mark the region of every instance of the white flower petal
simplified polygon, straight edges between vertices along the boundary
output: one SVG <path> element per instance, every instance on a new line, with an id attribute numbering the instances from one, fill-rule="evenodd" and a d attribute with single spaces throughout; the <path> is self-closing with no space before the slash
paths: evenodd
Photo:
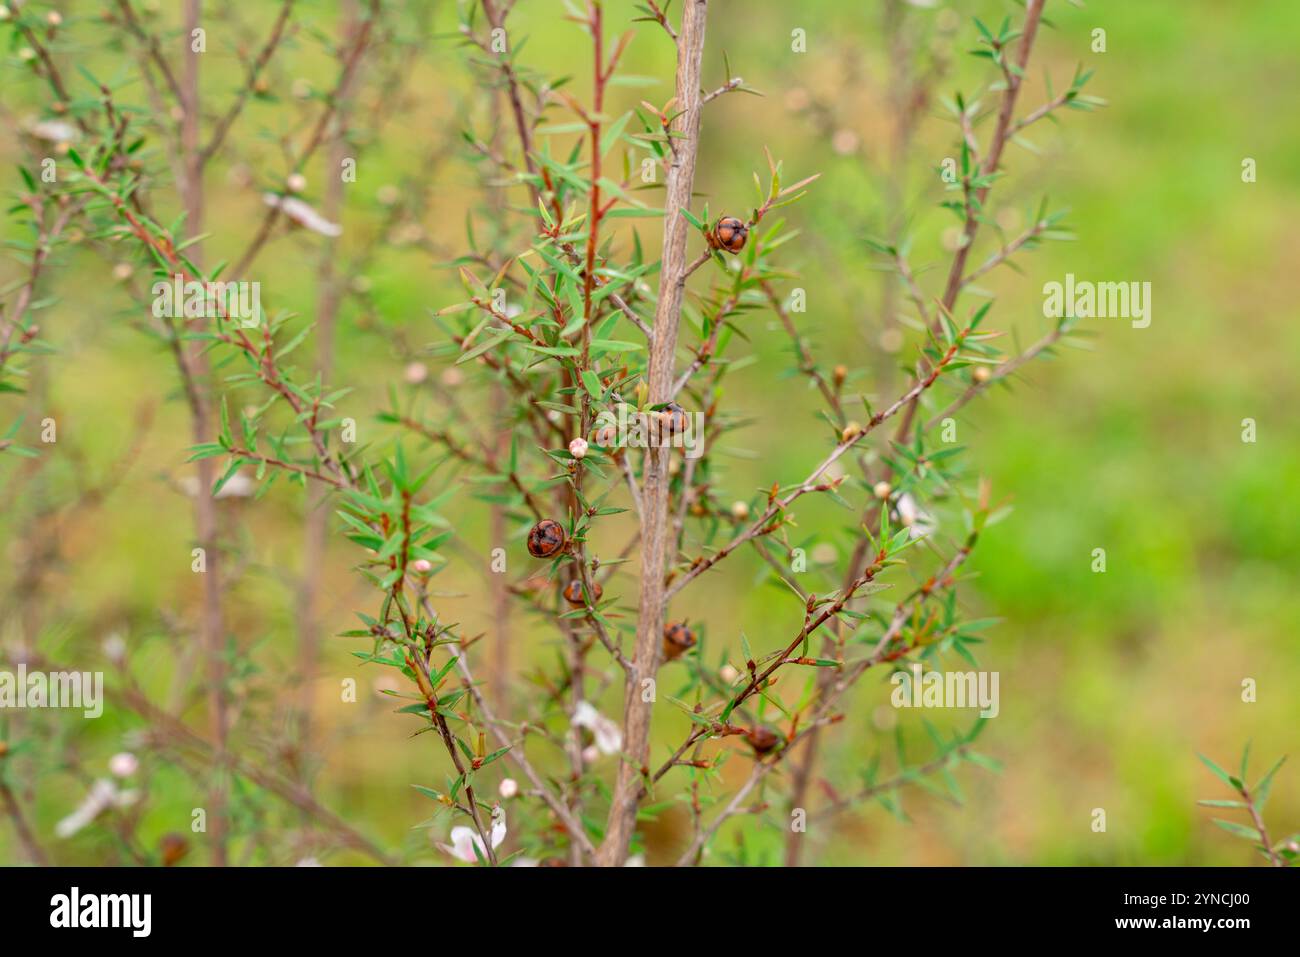
<path id="1" fill-rule="evenodd" d="M 311 206 L 302 200 L 289 196 L 282 196 L 272 193 L 266 193 L 263 198 L 266 205 L 279 209 L 288 218 L 299 225 L 314 232 L 331 237 L 337 237 L 343 232 L 340 225 L 327 220 Z"/>
<path id="2" fill-rule="evenodd" d="M 621 730 L 615 722 L 599 713 L 591 704 L 585 701 L 579 701 L 575 706 L 571 720 L 572 726 L 583 727 L 591 731 L 595 739 L 595 744 L 602 754 L 618 754 L 622 747 L 622 737 Z"/>
<path id="3" fill-rule="evenodd" d="M 473 849 L 476 843 L 481 851 L 483 846 L 472 828 L 464 826 L 459 826 L 451 828 L 450 837 L 453 846 L 447 849 L 454 857 L 475 864 L 478 860 Z"/>
<path id="4" fill-rule="evenodd" d="M 77 809 L 57 823 L 55 829 L 56 835 L 62 838 L 70 837 L 86 827 L 106 809 L 127 799 L 126 803 L 134 802 L 137 792 L 130 791 L 120 794 L 112 781 L 105 779 L 98 779 L 92 785 L 90 791 Z"/>
<path id="5" fill-rule="evenodd" d="M 78 138 L 79 132 L 72 124 L 61 120 L 44 120 L 34 123 L 29 130 L 30 134 L 37 138 L 52 142 L 72 142 Z"/>

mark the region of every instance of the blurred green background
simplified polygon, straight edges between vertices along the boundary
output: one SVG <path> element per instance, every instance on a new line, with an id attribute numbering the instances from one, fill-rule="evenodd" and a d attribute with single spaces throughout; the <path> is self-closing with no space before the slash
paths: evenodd
<path id="1" fill-rule="evenodd" d="M 971 617 L 999 616 L 979 663 L 1001 674 L 1001 715 L 985 730 L 980 749 L 1004 764 L 1000 774 L 962 768 L 963 807 L 916 790 L 904 794 L 910 825 L 874 805 L 811 830 L 805 861 L 832 864 L 1254 864 L 1249 846 L 1214 827 L 1195 799 L 1228 797 L 1195 756 L 1200 751 L 1231 767 L 1251 739 L 1256 773 L 1298 745 L 1300 658 L 1298 381 L 1300 143 L 1296 5 L 1290 2 L 1145 4 L 1095 0 L 1082 8 L 1051 0 L 1021 99 L 1021 115 L 1068 82 L 1077 64 L 1097 72 L 1087 89 L 1110 106 L 1028 131 L 1035 150 L 1009 146 L 993 212 L 1013 236 L 1046 194 L 1078 238 L 1025 254 L 980 282 L 997 300 L 987 324 L 1027 344 L 1043 333 L 1042 284 L 1065 278 L 1152 283 L 1152 325 L 1091 319 L 1092 349 L 1032 364 L 1014 385 L 971 403 L 958 418 L 966 465 L 1016 508 L 980 542 L 961 601 Z M 29 639 L 52 659 L 103 668 L 100 642 L 113 633 L 127 639 L 137 680 L 161 699 L 175 686 L 186 716 L 202 726 L 202 700 L 189 697 L 199 580 L 189 571 L 190 503 L 176 490 L 190 438 L 169 355 L 129 325 L 130 304 L 104 259 L 86 251 L 66 255 L 46 289 L 59 299 L 39 319 L 55 354 L 34 364 L 28 399 L 0 395 L 0 425 L 24 414 L 23 438 L 33 445 L 44 415 L 59 421 L 58 445 L 39 446 L 44 463 L 0 461 L 3 602 L 0 637 L 10 649 Z M 709 13 L 706 89 L 725 81 L 723 58 L 765 97 L 729 94 L 707 107 L 697 189 L 714 214 L 748 206 L 766 145 L 793 179 L 821 171 L 823 178 L 787 216 L 803 235 L 783 251 L 808 293 L 808 313 L 794 316 L 826 359 L 851 365 L 853 387 L 888 402 L 901 379 L 899 341 L 885 309 L 907 310 L 863 239 L 887 232 L 894 181 L 923 286 L 936 295 L 948 268 L 938 165 L 953 152 L 954 128 L 929 101 L 900 175 L 891 176 L 890 61 L 881 2 L 718 2 Z M 467 116 L 483 122 L 480 91 L 454 42 L 429 38 L 392 122 L 365 149 L 343 218 L 345 255 L 384 229 L 379 191 L 417 172 L 429 150 L 443 150 L 417 243 L 389 234 L 366 278 L 387 336 L 363 327 L 355 300 L 341 314 L 336 382 L 358 387 L 341 408 L 381 448 L 393 437 L 373 416 L 411 357 L 438 337 L 428 311 L 463 298 L 453 272 L 437 265 L 459 252 L 479 175 L 451 140 Z M 374 692 L 375 673 L 356 668 L 353 639 L 329 638 L 314 696 L 323 743 L 315 793 L 361 831 L 420 860 L 441 860 L 420 829 L 430 804 L 408 785 L 442 781 L 446 757 Z M 294 595 L 302 551 L 302 494 L 280 486 L 265 501 L 224 501 L 241 559 L 226 605 L 231 632 L 254 668 L 240 680 L 239 748 L 268 761 L 283 760 L 282 702 L 294 691 Z M 60 843 L 51 832 L 116 750 L 147 752 L 138 721 L 111 706 L 97 723 L 48 714 L 0 716 L 0 736 L 35 745 L 11 760 L 38 833 L 61 864 L 109 861 L 113 840 L 92 830 Z M 770 312 L 747 317 L 757 361 L 727 378 L 726 401 L 758 422 L 727 441 L 753 454 L 731 458 L 725 480 L 733 497 L 802 478 L 827 449 L 815 392 L 788 375 L 788 343 Z M 238 253 L 260 208 L 260 192 L 285 174 L 270 130 L 295 129 L 294 80 L 327 87 L 333 70 L 305 30 L 273 73 L 273 101 L 255 105 L 235 130 L 235 161 L 216 163 L 210 176 L 210 261 Z M 740 631 L 767 650 L 797 631 L 801 612 L 787 591 L 762 584 L 763 563 L 744 553 L 679 599 L 677 612 L 704 626 L 710 655 L 737 650 Z M 974 95 L 989 78 L 970 18 L 1020 18 L 1013 2 L 935 3 L 901 5 L 917 61 L 946 63 L 935 96 Z M 524 0 L 510 20 L 522 62 L 548 76 L 574 72 L 576 93 L 588 90 L 588 44 L 557 1 Z M 861 687 L 826 747 L 819 775 L 850 788 L 860 766 L 894 740 L 887 686 L 880 677 Z M 312 315 L 316 242 L 300 233 L 275 239 L 254 268 L 268 306 Z M 202 789 L 176 765 L 145 759 L 151 781 L 141 834 L 185 831 Z M 640 24 L 622 70 L 662 79 L 657 86 L 616 89 L 610 113 L 670 96 L 671 48 L 653 24 Z M 226 97 L 240 75 L 229 43 L 256 44 L 275 10 L 270 3 L 238 12 L 233 39 L 213 29 L 204 65 L 205 95 Z M 352 627 L 351 610 L 374 604 L 352 568 L 356 549 L 339 540 L 325 554 L 326 633 Z M 160 403 L 138 459 L 105 503 L 62 515 L 60 505 L 124 454 L 140 402 Z M 478 572 L 455 562 L 442 579 L 444 616 L 474 630 L 492 628 Z M 749 860 L 779 862 L 785 812 L 774 790 L 770 817 L 728 825 L 717 846 L 732 851 L 742 830 Z M 5 125 L 41 116 L 42 88 L 17 58 L 15 43 L 0 67 Z M 1280 771 L 1266 814 L 1275 838 L 1300 829 L 1300 770 Z M 801 506 L 799 531 L 844 553 L 844 512 L 822 501 Z M 551 666 L 553 630 L 516 611 L 514 659 Z M 671 861 L 690 831 L 681 807 L 647 827 L 648 860 Z M 466 540 L 490 548 L 484 509 L 464 496 L 453 510 Z M 96 4 L 62 4 L 69 34 L 94 47 Z M 129 79 L 130 61 L 96 48 L 83 61 L 109 81 Z M 659 707 L 654 757 L 685 733 L 681 714 Z M 25 153 L 16 135 L 0 144 L 10 192 Z M 334 5 L 306 3 L 301 17 L 333 35 Z M 58 551 L 36 584 L 25 579 L 37 544 Z M 610 34 L 627 28 L 632 4 L 608 3 Z M 339 680 L 360 678 L 359 703 L 338 702 Z M 454 10 L 433 4 L 433 30 L 454 30 Z M 0 862 L 17 860 L 11 829 L 0 825 Z M 921 756 L 925 734 L 907 713 L 900 718 Z M 326 174 L 319 159 L 308 171 L 310 199 Z M 791 52 L 793 29 L 807 31 L 807 53 Z M 1257 421 L 1258 442 L 1240 440 L 1244 418 Z M 1245 157 L 1257 160 L 1258 182 L 1241 181 Z M 1107 810 L 1107 832 L 1091 830 L 1093 808 Z M 1244 678 L 1258 682 L 1258 701 L 1242 702 Z M 1093 549 L 1106 549 L 1106 573 L 1091 571 Z M 606 693 L 601 710 L 618 715 L 619 693 Z M 1106 30 L 1106 53 L 1092 52 L 1095 29 Z M 725 777 L 738 784 L 746 765 L 732 760 Z"/>

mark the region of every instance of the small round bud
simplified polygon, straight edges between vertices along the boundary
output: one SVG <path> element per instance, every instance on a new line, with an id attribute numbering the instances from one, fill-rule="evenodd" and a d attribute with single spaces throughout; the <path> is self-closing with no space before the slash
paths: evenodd
<path id="1" fill-rule="evenodd" d="M 811 102 L 811 97 L 806 88 L 796 86 L 790 89 L 784 97 L 784 101 L 786 108 L 793 112 L 799 112 L 807 108 Z"/>
<path id="2" fill-rule="evenodd" d="M 189 848 L 187 840 L 179 834 L 170 833 L 165 835 L 160 839 L 159 848 L 162 860 L 163 866 L 173 866 L 178 863 L 188 854 Z"/>
<path id="3" fill-rule="evenodd" d="M 443 385 L 449 388 L 455 388 L 464 383 L 464 374 L 457 368 L 452 367 L 445 370 L 442 374 L 440 378 Z"/>
<path id="4" fill-rule="evenodd" d="M 31 47 L 24 47 L 19 50 L 18 55 L 20 59 L 26 62 L 30 62 L 36 58 L 36 53 Z"/>
<path id="5" fill-rule="evenodd" d="M 112 273 L 115 280 L 122 282 L 129 280 L 133 273 L 133 267 L 128 263 L 123 262 L 115 265 Z"/>
<path id="6" fill-rule="evenodd" d="M 599 760 L 600 756 L 600 752 L 596 745 L 592 744 L 584 748 L 582 752 L 582 758 L 585 763 L 589 764 L 593 764 Z"/>
<path id="7" fill-rule="evenodd" d="M 839 129 L 832 136 L 832 149 L 839 155 L 851 155 L 857 151 L 860 143 L 857 133 L 849 129 Z"/>
<path id="8" fill-rule="evenodd" d="M 880 500 L 886 500 L 892 492 L 892 488 L 889 482 L 882 480 L 873 485 L 873 495 Z"/>
<path id="9" fill-rule="evenodd" d="M 584 458 L 588 450 L 588 442 L 584 439 L 579 437 L 573 439 L 568 446 L 570 454 L 576 459 L 580 459 Z"/>
<path id="10" fill-rule="evenodd" d="M 409 363 L 404 370 L 404 379 L 408 384 L 417 385 L 423 382 L 427 379 L 429 370 L 425 364 L 417 361 Z"/>
<path id="11" fill-rule="evenodd" d="M 504 799 L 509 799 L 515 797 L 519 792 L 519 786 L 516 780 L 512 778 L 504 778 L 500 783 L 498 789 L 499 795 Z"/>
<path id="12" fill-rule="evenodd" d="M 737 501 L 732 504 L 730 511 L 733 517 L 739 520 L 743 520 L 747 518 L 750 512 L 748 504 L 743 501 Z"/>
<path id="13" fill-rule="evenodd" d="M 8 753 L 9 748 L 7 742 L 0 740 L 0 758 L 4 758 Z"/>
<path id="14" fill-rule="evenodd" d="M 102 644 L 102 650 L 108 660 L 113 663 L 118 664 L 125 660 L 127 647 L 124 639 L 118 634 L 112 634 L 105 639 Z"/>
<path id="15" fill-rule="evenodd" d="M 764 755 L 770 752 L 783 742 L 783 737 L 780 733 L 766 726 L 757 726 L 748 730 L 745 734 L 745 738 L 757 755 Z"/>
<path id="16" fill-rule="evenodd" d="M 972 371 L 972 378 L 975 383 L 980 384 L 987 383 L 992 377 L 992 372 L 986 365 L 978 365 Z"/>
<path id="17" fill-rule="evenodd" d="M 860 423 L 851 420 L 844 428 L 841 434 L 841 442 L 846 443 L 854 440 L 863 434 L 863 428 Z"/>
<path id="18" fill-rule="evenodd" d="M 740 674 L 734 667 L 729 664 L 724 664 L 719 671 L 719 676 L 727 685 L 731 685 L 739 678 Z"/>
<path id="19" fill-rule="evenodd" d="M 746 243 L 749 229 L 743 221 L 735 217 L 725 216 L 719 219 L 711 232 L 710 237 L 715 248 L 723 249 L 734 254 L 739 253 Z"/>
<path id="20" fill-rule="evenodd" d="M 57 27 L 61 25 L 63 21 L 62 15 L 57 11 L 50 11 L 46 17 L 46 22 L 52 27 Z"/>
<path id="21" fill-rule="evenodd" d="M 412 568 L 417 574 L 425 575 L 431 572 L 433 565 L 428 559 L 417 559 L 410 564 Z"/>
<path id="22" fill-rule="evenodd" d="M 132 754 L 128 752 L 122 752 L 112 756 L 109 761 L 108 766 L 111 774 L 119 778 L 129 778 L 137 772 L 139 765 L 138 759 Z"/>
<path id="23" fill-rule="evenodd" d="M 7 6 L 0 6 L 0 22 L 7 21 L 11 16 L 11 12 Z"/>
<path id="24" fill-rule="evenodd" d="M 838 557 L 838 552 L 834 544 L 827 542 L 816 544 L 809 554 L 809 556 L 815 564 L 822 565 L 832 564 Z"/>
<path id="25" fill-rule="evenodd" d="M 840 364 L 835 366 L 833 370 L 833 380 L 837 386 L 842 384 L 845 380 L 849 371 L 845 365 Z"/>
<path id="26" fill-rule="evenodd" d="M 286 184 L 289 191 L 295 193 L 301 193 L 306 190 L 308 184 L 305 176 L 300 173 L 296 172 L 287 177 Z"/>

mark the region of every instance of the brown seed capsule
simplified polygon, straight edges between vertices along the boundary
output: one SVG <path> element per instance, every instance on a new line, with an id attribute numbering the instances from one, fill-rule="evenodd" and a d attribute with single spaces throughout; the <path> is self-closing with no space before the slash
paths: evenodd
<path id="1" fill-rule="evenodd" d="M 569 604 L 580 607 L 586 604 L 582 582 L 578 579 L 572 579 L 563 591 L 563 596 Z M 599 601 L 604 593 L 601 585 L 593 582 L 594 600 Z"/>
<path id="2" fill-rule="evenodd" d="M 757 755 L 765 755 L 782 743 L 783 739 L 779 733 L 766 726 L 757 726 L 748 730 L 744 736 Z"/>
<path id="3" fill-rule="evenodd" d="M 665 627 L 663 639 L 663 649 L 665 662 L 675 660 L 696 644 L 696 638 L 692 630 L 688 628 L 685 622 L 675 622 Z"/>
<path id="4" fill-rule="evenodd" d="M 169 833 L 160 838 L 159 849 L 163 866 L 173 866 L 181 861 L 189 853 L 189 844 L 183 836 L 175 833 Z"/>
<path id="5" fill-rule="evenodd" d="M 741 220 L 735 217 L 722 217 L 717 222 L 712 231 L 712 238 L 715 246 L 734 254 L 739 253 L 746 243 L 748 232 L 748 226 Z"/>
<path id="6" fill-rule="evenodd" d="M 533 526 L 528 535 L 527 542 L 527 549 L 532 556 L 538 558 L 549 558 L 559 553 L 564 547 L 566 543 L 566 535 L 562 526 L 554 520 L 544 519 Z"/>
<path id="7" fill-rule="evenodd" d="M 683 432 L 687 428 L 688 422 L 687 412 L 676 402 L 669 402 L 660 410 L 659 414 L 665 430 L 669 435 Z"/>
<path id="8" fill-rule="evenodd" d="M 0 740 L 0 759 L 6 756 L 8 752 L 8 745 L 6 741 Z"/>

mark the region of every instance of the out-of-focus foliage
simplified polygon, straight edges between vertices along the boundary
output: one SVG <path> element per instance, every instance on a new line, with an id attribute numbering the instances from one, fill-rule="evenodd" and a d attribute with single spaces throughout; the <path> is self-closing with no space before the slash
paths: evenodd
<path id="1" fill-rule="evenodd" d="M 919 790 L 902 796 L 910 827 L 876 805 L 811 829 L 807 860 L 825 863 L 1240 864 L 1252 859 L 1246 846 L 1211 825 L 1195 803 L 1214 783 L 1195 753 L 1233 754 L 1247 738 L 1267 756 L 1295 750 L 1300 590 L 1296 589 L 1300 475 L 1295 254 L 1300 213 L 1300 131 L 1293 122 L 1300 8 L 1281 0 L 1228 7 L 1208 0 L 1169 6 L 1094 0 L 1083 8 L 1052 2 L 1021 102 L 1025 111 L 1066 85 L 1080 62 L 1111 107 L 1083 121 L 1036 127 L 1006 153 L 1010 194 L 997 200 L 996 221 L 1013 237 L 1030 221 L 1045 190 L 1069 207 L 1074 243 L 1050 243 L 980 280 L 997 298 L 998 323 L 1027 344 L 1043 333 L 1042 284 L 1071 274 L 1096 281 L 1151 281 L 1154 307 L 1150 328 L 1092 319 L 1093 351 L 1030 366 L 1009 394 L 997 389 L 958 416 L 967 469 L 988 475 L 1016 510 L 980 541 L 963 613 L 1002 619 L 980 647 L 980 666 L 1001 672 L 1001 711 L 980 737 L 1002 773 L 963 776 L 964 808 Z M 82 667 L 106 667 L 100 645 L 114 634 L 128 641 L 137 682 L 159 701 L 186 684 L 198 658 L 181 623 L 196 618 L 201 586 L 190 569 L 191 509 L 182 489 L 190 432 L 170 357 L 138 333 L 110 261 L 79 247 L 61 254 L 39 324 L 52 355 L 24 359 L 26 398 L 0 397 L 0 436 L 22 409 L 16 441 L 39 455 L 0 464 L 1 638 Z M 752 204 L 751 172 L 767 146 L 792 170 L 823 171 L 818 187 L 788 214 L 809 311 L 799 318 L 823 352 L 876 371 L 886 400 L 901 381 L 898 329 L 881 311 L 903 309 L 867 240 L 895 228 L 885 210 L 897 208 L 916 248 L 942 249 L 956 220 L 934 206 L 953 135 L 938 100 L 926 106 L 902 176 L 894 176 L 882 4 L 819 0 L 715 5 L 704 75 L 723 81 L 724 61 L 764 98 L 732 93 L 707 110 L 696 190 L 715 212 Z M 455 269 L 439 268 L 462 251 L 480 174 L 458 136 L 475 87 L 451 38 L 454 11 L 436 3 L 395 121 L 363 149 L 357 181 L 345 195 L 345 242 L 382 235 L 381 253 L 363 266 L 341 315 L 336 382 L 357 386 L 343 404 L 374 412 L 413 361 L 440 378 L 451 361 L 421 355 L 439 335 L 430 311 L 465 298 Z M 430 746 L 378 691 L 393 687 L 379 669 L 357 668 L 355 638 L 330 639 L 313 692 L 326 762 L 311 770 L 320 798 L 379 842 L 439 859 L 423 832 L 408 829 L 429 814 Z M 220 502 L 241 537 L 243 566 L 228 607 L 229 628 L 256 663 L 236 676 L 236 698 L 257 706 L 297 694 L 292 622 L 304 503 L 300 490 L 281 485 L 263 499 Z M 788 372 L 788 340 L 758 335 L 758 360 L 727 377 L 728 400 L 754 420 L 729 438 L 731 488 L 800 479 L 825 447 L 817 394 Z M 232 137 L 238 161 L 217 163 L 210 174 L 209 261 L 238 254 L 268 183 L 283 180 L 273 136 L 293 103 L 329 86 L 333 68 L 310 31 L 299 35 Z M 110 705 L 98 722 L 0 714 L 0 739 L 41 730 L 40 753 L 66 762 L 33 797 L 31 823 L 62 863 L 102 862 L 120 851 L 109 836 L 51 837 L 113 753 L 137 748 L 124 732 L 138 724 Z M 712 646 L 777 641 L 770 623 L 789 620 L 790 594 L 767 585 L 761 561 L 740 556 L 680 601 Z M 996 25 L 1015 3 L 903 4 L 917 60 L 947 64 L 939 95 L 970 89 L 988 65 L 969 57 L 971 14 Z M 927 739 L 916 716 L 892 710 L 880 679 L 856 694 L 842 733 L 822 745 L 823 775 L 848 782 L 879 752 L 892 755 L 897 723 L 919 744 Z M 549 75 L 575 72 L 577 32 L 550 0 L 531 0 L 512 15 L 530 62 Z M 317 294 L 312 237 L 277 238 L 258 268 L 278 308 L 310 314 Z M 183 830 L 204 796 L 181 767 L 153 766 L 144 844 Z M 321 571 L 328 634 L 352 630 L 369 594 L 353 571 L 355 547 L 333 536 Z M 229 44 L 256 44 L 275 13 L 258 5 L 211 29 L 203 82 L 220 91 L 240 81 Z M 0 120 L 9 131 L 29 128 L 47 99 L 14 41 L 0 66 Z M 437 579 L 443 613 L 472 635 L 490 626 L 479 573 L 453 560 Z M 670 46 L 643 24 L 622 65 L 630 75 L 671 77 Z M 690 831 L 686 813 L 674 806 L 646 827 L 650 861 L 669 860 Z M 1300 786 L 1286 765 L 1273 782 L 1268 814 L 1282 835 L 1300 822 Z M 785 831 L 748 828 L 743 849 L 723 830 L 719 847 L 753 862 L 779 861 Z M 517 615 L 515 660 L 551 665 L 550 631 Z M 415 221 L 385 221 L 375 202 L 428 187 L 428 204 Z M 248 747 L 270 762 L 285 761 L 286 728 L 272 723 L 250 735 Z M 98 51 L 83 66 L 115 83 L 131 74 L 131 58 Z M 803 527 L 834 529 L 844 516 L 830 503 L 807 503 Z M 141 403 L 158 404 L 128 472 L 115 471 L 136 438 Z M 335 35 L 334 4 L 303 5 L 323 37 Z M 841 539 L 807 542 L 812 562 L 843 560 Z M 679 740 L 688 719 L 658 721 L 656 747 Z M 97 4 L 60 4 L 70 36 Z M 58 455 L 40 445 L 40 421 L 58 419 Z M 363 418 L 361 442 L 391 442 L 392 430 Z M 112 492 L 67 510 L 79 490 L 108 482 Z M 5 169 L 19 161 L 17 131 L 0 142 Z M 13 831 L 0 825 L 0 861 L 16 859 Z M 485 550 L 494 544 L 487 526 L 457 529 Z M 667 82 L 623 92 L 662 103 Z M 328 175 L 320 160 L 304 171 L 313 192 Z M 339 701 L 343 679 L 359 679 L 358 702 Z M 791 30 L 807 31 L 808 53 L 791 52 Z M 933 291 L 943 280 L 919 263 L 920 279 Z M 1258 441 L 1241 442 L 1245 418 L 1257 422 Z M 1257 182 L 1241 181 L 1245 158 L 1257 161 Z M 1257 701 L 1242 702 L 1242 680 L 1257 682 Z M 1106 833 L 1092 830 L 1094 808 L 1107 811 Z M 1106 572 L 1092 571 L 1095 548 L 1106 549 Z M 1096 28 L 1106 30 L 1106 53 L 1092 52 Z M 5 260 L 0 277 L 17 280 L 21 267 Z M 26 238 L 6 219 L 0 236 Z"/>

